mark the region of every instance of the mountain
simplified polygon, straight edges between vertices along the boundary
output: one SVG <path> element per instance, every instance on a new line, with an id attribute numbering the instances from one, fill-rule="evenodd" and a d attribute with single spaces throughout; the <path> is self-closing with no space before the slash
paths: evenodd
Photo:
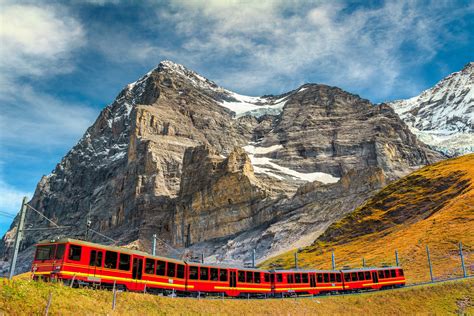
<path id="1" fill-rule="evenodd" d="M 434 149 L 450 156 L 456 156 L 474 152 L 474 62 L 470 62 L 463 69 L 448 76 L 439 82 L 433 87 L 424 91 L 419 95 L 406 100 L 400 100 L 388 103 L 410 128 L 411 131 L 423 142 L 429 145 Z"/>
<path id="2" fill-rule="evenodd" d="M 419 142 L 391 108 L 385 104 L 375 105 L 366 100 L 335 87 L 309 83 L 282 95 L 257 97 L 243 96 L 225 89 L 181 65 L 165 61 L 137 81 L 126 86 L 112 103 L 102 111 L 95 122 L 49 175 L 43 177 L 38 184 L 30 204 L 62 225 L 71 225 L 69 230 L 27 233 L 22 248 L 20 269 L 27 269 L 33 245 L 36 241 L 61 235 L 84 238 L 86 221 L 90 219 L 93 229 L 113 238 L 123 245 L 149 250 L 151 236 L 156 233 L 159 238 L 159 254 L 190 259 L 202 253 L 211 261 L 241 262 L 248 259 L 252 248 L 257 248 L 257 258 L 264 258 L 295 246 L 306 246 L 330 225 L 389 182 L 443 157 Z M 0 253 L 5 259 L 9 257 L 16 224 L 16 219 L 0 244 Z M 45 227 L 45 222 L 35 213 L 28 212 L 26 222 L 35 227 Z M 93 234 L 92 240 L 105 243 L 110 241 Z"/>
<path id="3" fill-rule="evenodd" d="M 367 266 L 379 266 L 383 264 L 395 264 L 395 250 L 397 250 L 407 278 L 411 282 L 429 281 L 429 274 L 425 246 L 429 245 L 433 267 L 435 278 L 444 278 L 462 276 L 458 247 L 458 243 L 462 241 L 468 274 L 472 274 L 474 236 L 472 229 L 474 222 L 474 153 L 447 160 L 425 167 L 391 183 L 341 220 L 334 222 L 312 245 L 302 249 L 299 255 L 299 266 L 306 267 L 331 268 L 331 251 L 335 252 L 336 262 L 339 267 L 343 266 L 360 267 L 364 258 Z M 264 262 L 264 266 L 268 267 L 273 264 L 287 268 L 293 266 L 293 253 L 287 253 Z"/>

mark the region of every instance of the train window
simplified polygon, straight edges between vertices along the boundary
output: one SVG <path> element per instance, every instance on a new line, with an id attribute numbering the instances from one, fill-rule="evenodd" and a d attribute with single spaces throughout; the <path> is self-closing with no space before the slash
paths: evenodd
<path id="1" fill-rule="evenodd" d="M 175 277 L 176 268 L 176 264 L 171 262 L 168 262 L 167 275 L 169 277 Z"/>
<path id="2" fill-rule="evenodd" d="M 116 269 L 117 267 L 117 260 L 118 256 L 117 252 L 107 251 L 106 250 L 104 266 L 106 268 L 112 269 Z"/>
<path id="3" fill-rule="evenodd" d="M 249 271 L 247 271 L 246 274 L 246 282 L 249 283 L 253 283 L 253 272 Z"/>
<path id="4" fill-rule="evenodd" d="M 290 283 L 294 283 L 294 278 L 293 274 L 287 274 L 287 282 Z"/>
<path id="5" fill-rule="evenodd" d="M 261 283 L 261 273 L 259 272 L 254 272 L 254 282 L 257 283 Z"/>
<path id="6" fill-rule="evenodd" d="M 266 282 L 266 283 L 270 282 L 270 274 L 266 273 L 264 273 L 264 282 Z"/>
<path id="7" fill-rule="evenodd" d="M 277 274 L 276 276 L 277 282 L 281 283 L 283 278 L 282 279 L 282 274 Z"/>
<path id="8" fill-rule="evenodd" d="M 336 274 L 332 273 L 330 275 L 330 281 L 331 283 L 335 282 L 335 275 Z"/>
<path id="9" fill-rule="evenodd" d="M 385 278 L 390 278 L 390 271 L 389 270 L 385 270 L 384 272 Z"/>
<path id="10" fill-rule="evenodd" d="M 156 264 L 156 275 L 164 276 L 165 274 L 166 266 L 166 262 L 158 260 Z"/>
<path id="11" fill-rule="evenodd" d="M 324 275 L 323 273 L 324 279 L 324 283 L 329 283 L 329 276 L 326 272 Z"/>
<path id="12" fill-rule="evenodd" d="M 384 274 L 382 270 L 381 270 L 379 271 L 378 272 L 378 277 L 380 278 L 384 278 Z"/>
<path id="13" fill-rule="evenodd" d="M 57 247 L 55 255 L 55 257 L 53 258 L 58 259 L 62 259 L 64 254 L 65 246 L 65 244 L 58 244 Z"/>
<path id="14" fill-rule="evenodd" d="M 177 267 L 177 278 L 179 278 L 183 279 L 184 277 L 184 265 L 178 264 Z"/>
<path id="15" fill-rule="evenodd" d="M 225 269 L 220 269 L 220 281 L 224 282 L 227 281 L 227 270 Z"/>
<path id="16" fill-rule="evenodd" d="M 350 274 L 351 273 L 344 273 L 344 278 L 345 282 L 350 282 L 351 281 Z"/>
<path id="17" fill-rule="evenodd" d="M 318 283 L 322 283 L 323 281 L 323 275 L 319 273 L 317 275 L 317 281 Z"/>
<path id="18" fill-rule="evenodd" d="M 196 266 L 190 266 L 189 269 L 189 278 L 193 280 L 197 280 L 198 278 L 198 267 Z"/>
<path id="19" fill-rule="evenodd" d="M 155 272 L 155 260 L 153 259 L 147 258 L 145 261 L 145 273 L 150 274 L 154 274 Z"/>
<path id="20" fill-rule="evenodd" d="M 302 276 L 302 283 L 308 283 L 308 275 L 307 273 L 303 273 Z"/>
<path id="21" fill-rule="evenodd" d="M 336 274 L 336 282 L 341 282 L 341 274 Z"/>
<path id="22" fill-rule="evenodd" d="M 55 245 L 49 245 L 45 246 L 39 246 L 36 251 L 36 260 L 49 260 L 53 258 L 54 250 Z"/>
<path id="23" fill-rule="evenodd" d="M 351 274 L 351 280 L 353 281 L 357 281 L 358 279 L 357 278 L 357 274 L 358 273 L 354 272 L 352 273 Z"/>
<path id="24" fill-rule="evenodd" d="M 243 271 L 238 271 L 238 281 L 241 282 L 245 282 L 245 272 Z"/>
<path id="25" fill-rule="evenodd" d="M 392 278 L 396 277 L 396 271 L 394 270 L 390 270 L 390 273 Z"/>
<path id="26" fill-rule="evenodd" d="M 130 269 L 130 255 L 121 253 L 119 257 L 119 268 L 120 270 L 129 271 Z"/>
<path id="27" fill-rule="evenodd" d="M 365 278 L 366 280 L 370 280 L 371 279 L 371 275 L 369 271 L 366 271 L 365 274 Z"/>
<path id="28" fill-rule="evenodd" d="M 402 269 L 399 269 L 398 272 L 399 272 L 399 276 L 404 276 L 404 273 Z"/>
<path id="29" fill-rule="evenodd" d="M 89 265 L 91 266 L 95 266 L 99 267 L 102 266 L 102 251 L 91 250 L 90 256 L 90 260 Z"/>
<path id="30" fill-rule="evenodd" d="M 295 283 L 301 283 L 301 274 L 299 273 L 295 273 Z"/>
<path id="31" fill-rule="evenodd" d="M 364 273 L 362 272 L 358 272 L 358 279 L 360 280 L 364 280 Z"/>
<path id="32" fill-rule="evenodd" d="M 69 252 L 68 259 L 71 260 L 76 261 L 80 261 L 81 257 L 82 247 L 80 246 L 72 245 L 71 244 L 69 248 Z"/>
<path id="33" fill-rule="evenodd" d="M 217 268 L 211 268 L 210 271 L 210 279 L 213 281 L 218 281 L 218 275 L 219 277 L 218 270 Z"/>
<path id="34" fill-rule="evenodd" d="M 200 280 L 209 280 L 209 268 L 207 267 L 200 267 Z"/>

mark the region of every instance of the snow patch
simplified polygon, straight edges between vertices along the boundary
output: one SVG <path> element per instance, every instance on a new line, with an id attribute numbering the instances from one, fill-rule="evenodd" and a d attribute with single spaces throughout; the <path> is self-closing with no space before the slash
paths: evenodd
<path id="1" fill-rule="evenodd" d="M 258 117 L 262 116 L 266 114 L 278 115 L 282 110 L 286 102 L 286 98 L 282 98 L 274 101 L 270 99 L 259 97 L 255 97 L 242 95 L 229 91 L 228 95 L 237 101 L 222 101 L 221 104 L 222 106 L 227 108 L 235 113 L 237 118 L 247 115 Z"/>
<path id="2" fill-rule="evenodd" d="M 270 158 L 262 156 L 255 156 L 258 155 L 263 155 L 268 154 L 280 149 L 284 149 L 282 145 L 273 145 L 268 147 L 264 147 L 253 144 L 248 145 L 243 147 L 248 154 L 253 166 L 255 173 L 262 173 L 280 180 L 284 180 L 286 176 L 297 180 L 309 182 L 318 181 L 326 184 L 339 182 L 339 178 L 333 176 L 329 174 L 321 172 L 307 173 L 303 173 L 277 164 Z"/>

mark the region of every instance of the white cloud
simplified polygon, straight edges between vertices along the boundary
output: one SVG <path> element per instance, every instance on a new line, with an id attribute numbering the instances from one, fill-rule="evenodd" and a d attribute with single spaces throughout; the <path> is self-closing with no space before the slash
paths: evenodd
<path id="1" fill-rule="evenodd" d="M 17 189 L 9 185 L 2 180 L 4 179 L 0 179 L 0 211 L 15 215 L 19 212 L 22 200 L 24 196 L 31 198 L 33 193 L 29 192 L 25 192 Z"/>
<path id="2" fill-rule="evenodd" d="M 0 33 L 0 100 L 2 104 L 2 111 L 0 115 L 0 152 L 5 153 L 7 147 L 28 145 L 37 148 L 69 144 L 80 136 L 92 121 L 96 112 L 88 107 L 78 104 L 70 104 L 62 102 L 54 96 L 40 92 L 27 82 L 37 83 L 54 75 L 71 72 L 74 68 L 74 53 L 85 44 L 85 39 L 82 25 L 63 7 L 50 5 L 18 4 L 3 2 L 1 6 L 0 17 L 1 24 Z"/>
<path id="3" fill-rule="evenodd" d="M 214 0 L 216 1 L 172 1 L 172 10 L 158 9 L 158 17 L 174 24 L 178 33 L 186 39 L 180 50 L 175 51 L 175 59 L 189 61 L 190 65 L 202 63 L 224 62 L 228 60 L 238 63 L 237 72 L 230 71 L 226 68 L 216 74 L 219 82 L 229 87 L 244 90 L 253 89 L 245 79 L 237 82 L 236 78 L 250 77 L 252 82 L 262 91 L 272 89 L 291 84 L 315 77 L 326 83 L 357 91 L 364 90 L 370 91 L 372 96 L 383 97 L 401 89 L 406 93 L 413 93 L 419 88 L 412 82 L 401 82 L 400 77 L 410 67 L 429 62 L 443 45 L 447 44 L 453 35 L 448 32 L 446 24 L 473 12 L 472 7 L 453 10 L 447 2 L 428 3 L 387 1 L 379 6 L 348 8 L 341 2 L 321 2 L 265 1 L 251 2 Z"/>
<path id="4" fill-rule="evenodd" d="M 37 91 L 30 86 L 17 83 L 16 85 L 7 90 L 5 88 L 0 97 L 0 101 L 10 105 L 4 108 L 0 114 L 0 152 L 4 151 L 4 146 L 25 146 L 44 149 L 55 146 L 61 146 L 67 144 L 72 144 L 78 140 L 79 136 L 83 134 L 85 130 L 93 121 L 97 114 L 96 111 L 91 108 L 78 104 L 65 103 L 47 94 L 41 93 Z"/>
<path id="5" fill-rule="evenodd" d="M 0 34 L 1 47 L 0 52 L 0 69 L 2 73 L 9 80 L 22 76 L 40 76 L 68 72 L 72 70 L 71 55 L 74 50 L 84 44 L 84 33 L 81 25 L 73 18 L 69 16 L 65 10 L 60 7 L 11 4 L 1 3 L 0 19 L 1 23 Z"/>

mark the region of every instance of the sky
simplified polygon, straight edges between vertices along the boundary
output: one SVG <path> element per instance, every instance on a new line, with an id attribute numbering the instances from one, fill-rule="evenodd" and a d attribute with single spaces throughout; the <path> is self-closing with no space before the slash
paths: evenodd
<path id="1" fill-rule="evenodd" d="M 316 1 L 266 0 L 154 1 L 89 0 L 81 1 L 0 1 L 0 236 L 6 231 L 19 209 L 23 195 L 31 198 L 40 178 L 49 173 L 94 121 L 102 108 L 111 103 L 125 85 L 136 80 L 164 59 L 185 65 L 226 88 L 245 95 L 279 94 L 296 88 L 304 83 L 322 83 L 337 86 L 375 102 L 380 102 L 415 96 L 474 59 L 474 1 Z"/>

